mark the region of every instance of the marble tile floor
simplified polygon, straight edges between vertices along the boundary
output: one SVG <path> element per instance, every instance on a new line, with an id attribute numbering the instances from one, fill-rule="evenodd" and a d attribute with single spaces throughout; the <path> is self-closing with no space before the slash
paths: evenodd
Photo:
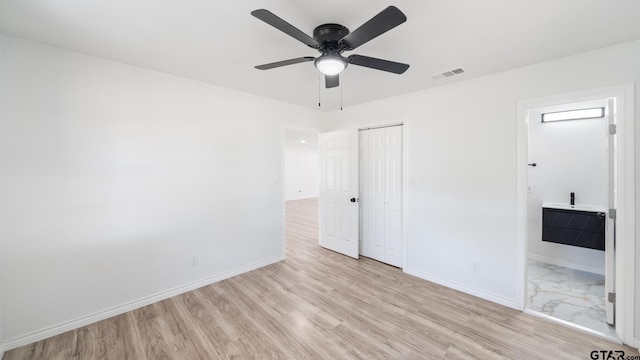
<path id="1" fill-rule="evenodd" d="M 600 275 L 550 264 L 528 260 L 528 309 L 559 319 L 617 338 L 614 328 L 606 323 L 605 310 L 605 304 L 604 275 Z"/>

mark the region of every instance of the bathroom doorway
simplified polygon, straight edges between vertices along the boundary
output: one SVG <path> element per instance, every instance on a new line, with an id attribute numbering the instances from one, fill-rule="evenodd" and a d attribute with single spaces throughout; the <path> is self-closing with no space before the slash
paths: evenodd
<path id="1" fill-rule="evenodd" d="M 606 288 L 614 277 L 613 269 L 606 274 L 607 253 L 613 254 L 612 246 L 605 246 L 605 236 L 613 236 L 613 229 L 607 227 L 606 217 L 608 212 L 608 152 L 616 150 L 608 147 L 608 128 L 608 99 L 597 100 L 534 108 L 529 111 L 528 165 L 527 292 L 527 305 L 528 309 L 611 336 L 616 337 L 612 309 L 607 313 Z"/>
<path id="2" fill-rule="evenodd" d="M 634 261 L 633 257 L 620 258 L 620 246 L 614 247 L 615 240 L 624 248 L 634 245 L 620 237 L 620 223 L 616 224 L 616 216 L 628 188 L 620 186 L 627 177 L 621 177 L 620 158 L 629 151 L 620 152 L 619 123 L 622 116 L 621 97 L 603 95 L 599 97 L 594 92 L 588 96 L 569 96 L 531 101 L 519 104 L 522 121 L 519 137 L 519 182 L 519 232 L 524 280 L 522 306 L 527 312 L 621 342 L 632 323 L 628 319 L 633 319 L 627 307 L 620 307 L 620 298 L 629 296 L 620 285 L 629 280 L 617 275 Z M 632 206 L 623 206 L 625 212 L 634 211 Z M 628 230 L 626 217 L 623 227 Z"/>

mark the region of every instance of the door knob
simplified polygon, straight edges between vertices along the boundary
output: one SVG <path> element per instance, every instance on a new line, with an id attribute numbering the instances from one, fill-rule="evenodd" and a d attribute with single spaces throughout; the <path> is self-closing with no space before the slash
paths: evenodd
<path id="1" fill-rule="evenodd" d="M 351 197 L 350 202 L 354 203 L 358 201 L 358 198 L 357 200 L 354 196 L 354 198 L 352 198 Z"/>

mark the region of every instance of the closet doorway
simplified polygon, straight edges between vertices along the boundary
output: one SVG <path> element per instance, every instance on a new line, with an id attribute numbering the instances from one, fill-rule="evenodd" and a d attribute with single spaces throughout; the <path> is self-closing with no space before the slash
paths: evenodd
<path id="1" fill-rule="evenodd" d="M 404 151 L 403 138 L 404 125 L 399 124 L 357 129 L 349 129 L 323 133 L 320 136 L 320 157 L 321 161 L 319 243 L 323 247 L 357 259 L 361 255 L 401 268 L 403 264 L 403 155 Z"/>
<path id="2" fill-rule="evenodd" d="M 359 134 L 360 152 L 359 156 L 360 178 L 360 254 L 364 256 L 398 267 L 402 267 L 402 207 L 403 181 L 402 177 L 403 153 L 403 125 L 361 130 Z"/>

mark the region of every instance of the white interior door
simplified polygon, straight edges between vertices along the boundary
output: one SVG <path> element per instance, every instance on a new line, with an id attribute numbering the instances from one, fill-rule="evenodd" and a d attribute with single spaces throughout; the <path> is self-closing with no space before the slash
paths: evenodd
<path id="1" fill-rule="evenodd" d="M 385 156 L 384 145 L 384 133 L 382 129 L 360 131 L 360 138 L 363 145 L 362 150 L 362 171 L 360 175 L 362 180 L 361 197 L 363 217 L 362 218 L 363 240 L 362 251 L 362 255 L 376 260 L 384 262 L 385 254 L 385 233 L 384 184 L 383 177 Z"/>
<path id="2" fill-rule="evenodd" d="M 616 225 L 615 214 L 615 210 L 613 215 L 611 210 L 616 208 L 616 197 L 617 193 L 616 184 L 616 158 L 615 154 L 616 144 L 616 138 L 615 131 L 609 131 L 607 151 L 608 151 L 608 205 L 609 213 L 606 220 L 605 253 L 605 289 L 606 319 L 608 324 L 615 325 L 615 295 L 611 296 L 608 294 L 615 294 L 615 262 L 616 258 L 615 249 Z M 615 126 L 614 108 L 615 104 L 613 99 L 609 99 L 606 111 L 609 127 Z"/>
<path id="3" fill-rule="evenodd" d="M 389 127 L 362 131 L 360 136 L 362 145 L 361 168 L 362 186 L 361 190 L 362 220 L 362 255 L 396 266 L 402 266 L 402 145 L 402 126 Z"/>
<path id="4" fill-rule="evenodd" d="M 385 213 L 385 262 L 392 265 L 402 267 L 402 188 L 403 184 L 402 179 L 403 129 L 402 125 L 393 127 L 385 128 L 384 138 L 386 151 L 385 162 L 385 187 L 384 191 L 385 195 L 384 199 Z"/>
<path id="5" fill-rule="evenodd" d="M 321 176 L 319 205 L 320 209 L 319 245 L 323 247 L 357 259 L 359 255 L 359 213 L 358 198 L 359 194 L 358 140 L 358 129 L 348 129 L 344 130 L 324 133 L 320 135 Z"/>

